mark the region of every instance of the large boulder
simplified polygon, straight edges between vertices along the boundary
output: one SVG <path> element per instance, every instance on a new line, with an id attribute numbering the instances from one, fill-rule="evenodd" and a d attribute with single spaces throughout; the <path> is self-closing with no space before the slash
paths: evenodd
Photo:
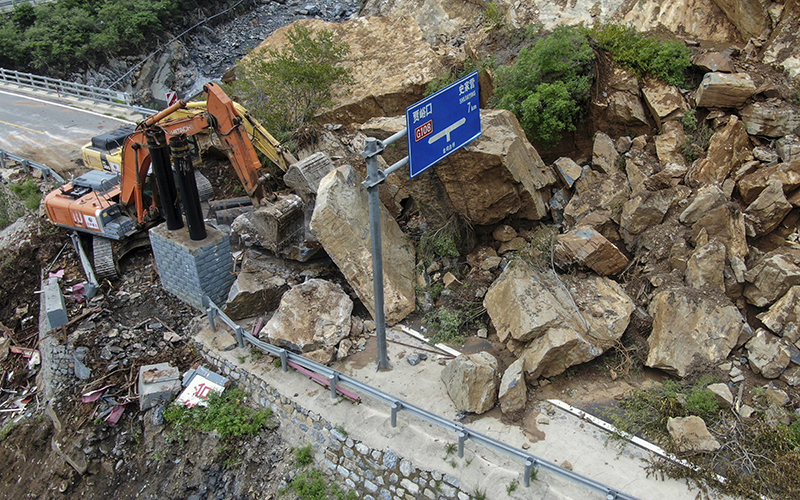
<path id="1" fill-rule="evenodd" d="M 710 184 L 722 184 L 732 171 L 738 169 L 750 154 L 750 141 L 747 132 L 739 119 L 735 116 L 731 116 L 726 126 L 714 133 L 710 140 L 706 157 L 694 163 L 687 174 L 686 179 L 687 183 L 693 187 L 698 187 Z"/>
<path id="2" fill-rule="evenodd" d="M 727 198 L 721 188 L 716 183 L 700 188 L 694 198 L 679 216 L 679 221 L 684 224 L 692 224 L 702 218 L 706 213 L 727 201 Z"/>
<path id="3" fill-rule="evenodd" d="M 725 296 L 711 294 L 690 288 L 676 288 L 656 293 L 649 305 L 649 311 L 653 319 L 653 330 L 649 339 L 650 349 L 645 364 L 650 367 L 661 369 L 677 376 L 682 377 L 716 364 L 725 359 L 734 347 L 745 326 L 744 320 L 736 307 Z"/>
<path id="4" fill-rule="evenodd" d="M 737 187 L 745 203 L 752 203 L 765 188 L 772 182 L 777 182 L 782 185 L 785 193 L 788 193 L 800 186 L 800 161 L 794 161 L 791 163 L 780 163 L 766 166 L 745 175 L 740 178 L 737 183 Z"/>
<path id="5" fill-rule="evenodd" d="M 296 286 L 284 294 L 278 310 L 265 326 L 262 335 L 270 339 L 270 342 L 294 351 L 305 353 L 335 346 L 350 333 L 353 302 L 339 285 L 321 279 L 311 279 L 304 283 Z"/>
<path id="6" fill-rule="evenodd" d="M 655 120 L 660 130 L 664 123 L 670 120 L 680 119 L 689 108 L 679 88 L 665 83 L 655 78 L 645 78 L 642 87 L 642 91 L 651 114 Z"/>
<path id="7" fill-rule="evenodd" d="M 253 50 L 248 57 L 256 57 L 262 49 L 279 49 L 287 43 L 286 33 L 295 25 L 302 25 L 313 31 L 324 30 L 332 31 L 336 38 L 348 44 L 351 56 L 342 64 L 350 70 L 355 81 L 348 94 L 342 93 L 336 97 L 336 104 L 322 112 L 323 119 L 340 123 L 362 123 L 374 116 L 390 116 L 404 114 L 405 108 L 422 98 L 427 84 L 444 70 L 440 55 L 436 54 L 415 20 L 410 17 L 393 16 L 389 17 L 360 17 L 339 23 L 330 23 L 315 19 L 305 19 L 279 29 Z M 386 43 L 390 38 L 394 42 Z"/>
<path id="8" fill-rule="evenodd" d="M 641 96 L 641 92 L 638 80 L 634 73 L 629 70 L 611 64 L 606 73 L 606 77 L 598 80 L 598 91 L 594 93 L 591 104 L 595 111 L 608 125 L 612 130 L 627 130 L 632 127 L 638 127 L 647 126 L 648 122 Z"/>
<path id="9" fill-rule="evenodd" d="M 687 139 L 681 123 L 675 120 L 670 120 L 663 125 L 663 130 L 661 134 L 655 136 L 654 140 L 656 148 L 656 153 L 659 161 L 664 164 L 671 163 L 681 165 L 686 163 L 683 149 L 686 143 Z"/>
<path id="10" fill-rule="evenodd" d="M 594 137 L 592 156 L 592 162 L 595 167 L 605 174 L 611 175 L 620 172 L 620 168 L 617 164 L 617 160 L 619 156 L 613 141 L 608 135 L 602 132 L 597 132 Z"/>
<path id="11" fill-rule="evenodd" d="M 641 191 L 624 204 L 620 224 L 621 229 L 632 235 L 640 234 L 650 227 L 660 225 L 663 221 L 665 215 L 674 202 L 687 198 L 692 191 L 685 186 L 677 186 L 673 188 L 656 191 Z"/>
<path id="12" fill-rule="evenodd" d="M 800 340 L 800 286 L 793 286 L 777 301 L 766 311 L 757 316 L 767 328 L 775 334 L 783 337 L 794 343 Z"/>
<path id="13" fill-rule="evenodd" d="M 394 191 L 391 195 L 393 199 L 412 198 L 428 221 L 434 224 L 445 221 L 448 213 L 457 212 L 474 223 L 485 225 L 497 223 L 511 214 L 530 220 L 538 220 L 548 215 L 548 202 L 551 197 L 550 189 L 557 181 L 555 172 L 543 162 L 537 151 L 528 141 L 515 116 L 507 110 L 481 110 L 482 135 L 410 181 L 406 173 L 390 176 L 385 184 L 391 184 Z M 404 117 L 372 119 L 360 128 L 364 133 L 379 139 L 384 139 L 405 128 Z M 398 141 L 395 147 L 389 147 L 379 160 L 394 163 L 407 155 L 406 141 Z M 387 202 L 382 193 L 382 201 Z"/>
<path id="14" fill-rule="evenodd" d="M 792 207 L 791 203 L 785 197 L 782 184 L 777 181 L 772 181 L 745 210 L 745 218 L 747 235 L 751 237 L 759 236 L 772 232 L 783 220 L 786 215 L 791 211 Z"/>
<path id="15" fill-rule="evenodd" d="M 772 100 L 764 102 L 754 102 L 741 109 L 741 118 L 749 135 L 758 135 L 776 138 L 795 133 L 800 126 L 800 114 L 795 107 L 783 101 L 777 100 Z"/>
<path id="16" fill-rule="evenodd" d="M 558 375 L 571 366 L 588 361 L 600 355 L 620 338 L 627 327 L 634 304 L 617 283 L 607 278 L 595 276 L 569 278 L 565 286 L 561 284 L 558 277 L 549 271 L 538 271 L 529 263 L 519 258 L 506 267 L 503 273 L 492 285 L 484 298 L 484 304 L 501 340 L 520 357 L 525 359 L 524 369 L 529 379 Z"/>
<path id="17" fill-rule="evenodd" d="M 791 360 L 789 347 L 784 344 L 781 339 L 763 329 L 759 329 L 754 337 L 747 342 L 746 347 L 748 355 L 748 361 L 751 369 L 756 373 L 761 374 L 764 378 L 773 379 L 778 378 L 787 367 Z"/>
<path id="18" fill-rule="evenodd" d="M 557 284 L 556 279 L 551 273 L 539 272 L 523 261 L 518 259 L 507 266 L 499 278 L 491 286 L 484 297 L 484 304 L 495 328 L 501 342 L 511 339 L 525 343 L 543 335 L 551 328 L 557 327 L 577 315 L 577 311 L 572 304 L 566 291 Z"/>
<path id="19" fill-rule="evenodd" d="M 524 365 L 524 359 L 520 358 L 510 365 L 503 374 L 498 392 L 498 398 L 502 412 L 505 414 L 510 413 L 524 409 L 527 402 L 527 387 L 525 382 Z"/>
<path id="20" fill-rule="evenodd" d="M 602 354 L 603 350 L 589 342 L 586 338 L 573 329 L 567 328 L 553 328 L 548 330 L 547 334 L 534 340 L 525 350 L 521 358 L 524 362 L 525 371 L 529 379 L 534 380 L 540 377 L 551 377 L 562 373 L 567 369 L 572 366 L 589 361 Z"/>
<path id="21" fill-rule="evenodd" d="M 437 164 L 436 173 L 442 184 L 452 209 L 476 224 L 486 225 L 498 222 L 511 214 L 530 220 L 540 220 L 548 214 L 548 202 L 551 196 L 550 187 L 557 182 L 553 169 L 545 165 L 535 148 L 529 143 L 516 117 L 508 110 L 481 110 L 482 135 L 468 145 Z"/>
<path id="22" fill-rule="evenodd" d="M 791 258 L 780 253 L 767 254 L 746 272 L 745 277 L 748 282 L 744 290 L 744 295 L 749 303 L 757 307 L 767 307 L 782 296 L 792 287 L 800 284 L 800 269 Z"/>
<path id="23" fill-rule="evenodd" d="M 742 105 L 756 92 L 756 88 L 750 76 L 745 73 L 705 73 L 696 94 L 697 107 L 720 108 L 736 108 Z"/>
<path id="24" fill-rule="evenodd" d="M 499 376 L 497 359 L 488 352 L 480 352 L 475 354 L 458 356 L 442 370 L 441 377 L 448 394 L 458 410 L 480 414 L 486 412 L 494 406 L 497 400 Z"/>
<path id="25" fill-rule="evenodd" d="M 241 272 L 237 276 L 230 290 L 226 304 L 225 311 L 226 315 L 235 320 L 239 320 L 264 314 L 277 308 L 283 295 L 289 288 L 285 279 L 268 272 Z"/>
<path id="26" fill-rule="evenodd" d="M 687 261 L 685 275 L 687 285 L 693 288 L 701 288 L 706 285 L 710 285 L 721 291 L 725 290 L 724 276 L 726 257 L 726 250 L 724 245 L 715 240 L 702 246 L 698 247 Z"/>
<path id="27" fill-rule="evenodd" d="M 601 211 L 607 212 L 615 221 L 619 221 L 622 206 L 628 201 L 631 193 L 626 174 L 620 172 L 612 175 L 607 175 L 588 170 L 584 174 L 575 184 L 575 192 L 564 210 L 565 221 L 569 227 L 574 226 L 584 217 L 594 212 Z"/>
<path id="28" fill-rule="evenodd" d="M 352 167 L 344 166 L 331 172 L 320 181 L 316 204 L 311 220 L 311 226 L 325 250 L 344 275 L 366 307 L 374 317 L 375 302 L 374 297 L 368 195 Z M 385 315 L 387 324 L 394 325 L 415 309 L 414 274 L 415 257 L 413 247 L 386 209 L 380 205 L 383 256 Z"/>
<path id="29" fill-rule="evenodd" d="M 559 262 L 565 264 L 576 263 L 591 269 L 601 276 L 613 275 L 622 271 L 628 264 L 629 260 L 618 248 L 599 232 L 592 228 L 584 226 L 580 226 L 556 237 L 555 259 Z"/>
<path id="30" fill-rule="evenodd" d="M 744 217 L 738 205 L 731 203 L 724 203 L 709 211 L 692 225 L 692 239 L 695 243 L 699 243 L 702 235 L 705 234 L 709 240 L 718 239 L 726 248 L 726 254 L 729 259 L 736 257 L 744 261 L 750 250 L 747 245 L 745 224 Z"/>

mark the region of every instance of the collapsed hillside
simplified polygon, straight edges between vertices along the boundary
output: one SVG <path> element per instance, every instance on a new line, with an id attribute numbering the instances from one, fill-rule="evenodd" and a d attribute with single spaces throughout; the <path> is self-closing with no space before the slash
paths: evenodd
<path id="1" fill-rule="evenodd" d="M 413 255 L 411 302 L 418 313 L 434 313 L 426 322 L 434 334 L 453 325 L 440 311 L 461 311 L 451 342 L 479 343 L 478 334 L 489 337 L 482 348 L 498 357 L 497 378 L 516 377 L 524 391 L 496 395 L 509 422 L 524 420 L 519 401 L 557 395 L 580 406 L 598 405 L 598 393 L 572 390 L 598 380 L 621 387 L 647 385 L 651 367 L 688 383 L 665 398 L 675 406 L 670 418 L 685 418 L 687 397 L 712 385 L 701 377 L 709 374 L 729 388 L 731 410 L 725 410 L 726 391 L 706 422 L 724 447 L 737 442 L 711 424 L 734 420 L 761 425 L 781 434 L 797 420 L 791 413 L 800 403 L 796 339 L 798 267 L 797 230 L 797 125 L 791 80 L 752 59 L 766 55 L 755 48 L 730 45 L 721 50 L 695 49 L 695 70 L 713 77 L 689 91 L 637 76 L 602 57 L 590 105 L 590 120 L 556 148 L 540 151 L 531 146 L 513 115 L 499 110 L 484 110 L 484 137 L 415 180 L 396 175 L 383 187 L 382 200 L 399 226 L 424 251 Z M 396 70 L 358 85 L 356 91 L 322 117 L 328 125 L 311 136 L 305 155 L 323 150 L 333 159 L 342 183 L 321 183 L 316 202 L 346 193 L 348 178 L 364 178 L 363 166 L 358 160 L 366 135 L 385 138 L 406 125 L 396 115 L 421 96 L 425 85 L 456 56 L 491 53 L 500 37 L 479 30 L 450 44 L 424 45 L 429 36 L 405 19 L 363 19 L 328 27 L 355 46 L 364 44 L 350 63 L 364 75 L 381 70 L 368 65 L 369 50 L 388 50 L 384 43 L 401 28 L 414 34 L 405 38 L 416 50 L 399 46 L 393 58 L 398 68 L 420 65 L 415 75 Z M 104 295 L 131 303 L 158 297 L 146 291 L 156 282 L 153 268 L 136 261 L 129 271 L 140 270 L 147 279 L 140 295 L 130 298 L 129 281 L 112 286 Z M 371 297 L 326 261 L 329 271 L 310 274 L 336 280 L 357 304 L 356 315 L 367 320 Z M 19 310 L 22 299 L 1 316 L 20 323 L 12 329 L 15 342 L 31 341 L 20 325 L 32 325 L 35 310 Z M 187 318 L 150 317 L 152 308 L 130 333 L 152 335 L 156 323 L 168 324 L 181 335 Z M 327 349 L 329 360 L 363 344 L 364 329 L 353 329 L 354 335 Z M 82 339 L 92 353 L 112 342 L 103 326 Z M 317 231 L 323 247 L 340 269 L 346 267 L 325 239 L 325 227 Z M 139 342 L 146 356 L 167 346 L 155 336 L 152 346 Z M 405 154 L 400 145 L 383 155 L 389 165 Z M 796 491 L 783 475 L 768 478 L 786 491 Z M 269 317 L 276 309 L 275 300 L 256 311 Z M 680 452 L 702 458 L 707 451 L 684 449 Z M 606 404 L 623 395 L 621 390 L 610 390 Z M 55 256 L 50 251 L 40 258 L 40 266 Z M 286 285 L 297 285 L 303 280 L 291 278 Z"/>

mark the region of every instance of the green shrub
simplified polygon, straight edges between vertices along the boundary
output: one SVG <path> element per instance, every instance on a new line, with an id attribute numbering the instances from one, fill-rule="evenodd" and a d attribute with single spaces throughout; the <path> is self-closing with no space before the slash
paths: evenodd
<path id="1" fill-rule="evenodd" d="M 447 222 L 437 229 L 427 231 L 421 236 L 418 247 L 418 251 L 422 261 L 428 264 L 432 263 L 436 258 L 457 258 L 461 255 L 459 250 L 462 240 L 462 225 L 460 221 L 457 217 L 451 217 Z"/>
<path id="2" fill-rule="evenodd" d="M 650 74 L 671 85 L 682 86 L 686 84 L 686 71 L 691 66 L 690 53 L 683 43 L 676 41 L 662 41 L 655 37 L 647 37 L 637 32 L 633 26 L 629 26 L 614 24 L 609 24 L 600 28 L 596 28 L 590 32 L 597 40 L 601 48 L 610 52 L 616 62 L 640 75 Z"/>
<path id="3" fill-rule="evenodd" d="M 348 69 L 340 65 L 350 50 L 347 43 L 338 39 L 333 31 L 327 30 L 312 31 L 306 27 L 297 24 L 286 33 L 288 43 L 280 49 L 262 49 L 241 62 L 238 67 L 240 71 L 236 81 L 230 87 L 230 91 L 241 99 L 250 112 L 266 126 L 281 142 L 302 125 L 311 122 L 319 109 L 331 104 L 336 93 L 345 93 L 354 81 Z"/>
<path id="4" fill-rule="evenodd" d="M 546 146 L 556 144 L 565 133 L 575 131 L 585 105 L 588 101 L 593 78 L 592 73 L 594 55 L 585 31 L 576 26 L 559 26 L 548 36 L 539 39 L 531 47 L 521 50 L 515 63 L 498 71 L 494 102 L 498 107 L 512 111 L 518 118 L 530 140 Z"/>
<path id="5" fill-rule="evenodd" d="M 176 436 L 181 439 L 190 431 L 218 432 L 223 438 L 237 437 L 255 434 L 263 428 L 272 414 L 271 410 L 255 410 L 244 405 L 245 393 L 237 389 L 228 389 L 221 394 L 214 392 L 210 393 L 207 406 L 195 406 L 190 408 L 177 404 L 172 404 L 164 410 L 164 421 L 172 426 Z"/>
<path id="6" fill-rule="evenodd" d="M 698 123 L 696 109 L 687 110 L 681 120 L 681 122 L 684 128 L 685 132 L 691 132 L 689 133 L 696 132 Z"/>
<path id="7" fill-rule="evenodd" d="M 487 27 L 487 31 L 492 31 L 502 29 L 506 27 L 505 16 L 503 11 L 495 2 L 491 2 L 486 5 L 486 8 L 484 14 Z"/>

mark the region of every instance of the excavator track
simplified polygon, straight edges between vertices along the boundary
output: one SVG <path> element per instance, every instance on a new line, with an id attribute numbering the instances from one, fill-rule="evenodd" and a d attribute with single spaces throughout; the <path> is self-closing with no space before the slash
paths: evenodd
<path id="1" fill-rule="evenodd" d="M 93 259 L 95 273 L 98 279 L 109 279 L 114 280 L 120 277 L 120 273 L 118 263 L 114 253 L 112 240 L 103 237 L 95 236 L 93 239 Z"/>

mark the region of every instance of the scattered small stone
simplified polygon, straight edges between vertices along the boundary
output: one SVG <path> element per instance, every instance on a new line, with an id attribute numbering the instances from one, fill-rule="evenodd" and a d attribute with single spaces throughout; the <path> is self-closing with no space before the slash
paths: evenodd
<path id="1" fill-rule="evenodd" d="M 485 328 L 479 328 L 477 332 L 477 337 L 480 338 L 484 338 L 482 339 L 488 338 L 488 330 Z"/>
<path id="2" fill-rule="evenodd" d="M 413 354 L 406 356 L 406 359 L 410 365 L 415 366 L 421 361 L 421 360 L 418 354 Z"/>
<path id="3" fill-rule="evenodd" d="M 565 460 L 564 460 L 561 465 L 564 468 L 571 471 L 573 468 L 572 464 L 569 461 Z"/>
<path id="4" fill-rule="evenodd" d="M 746 404 L 743 404 L 738 411 L 739 415 L 743 418 L 747 419 L 751 418 L 751 417 L 755 411 L 755 409 Z"/>

